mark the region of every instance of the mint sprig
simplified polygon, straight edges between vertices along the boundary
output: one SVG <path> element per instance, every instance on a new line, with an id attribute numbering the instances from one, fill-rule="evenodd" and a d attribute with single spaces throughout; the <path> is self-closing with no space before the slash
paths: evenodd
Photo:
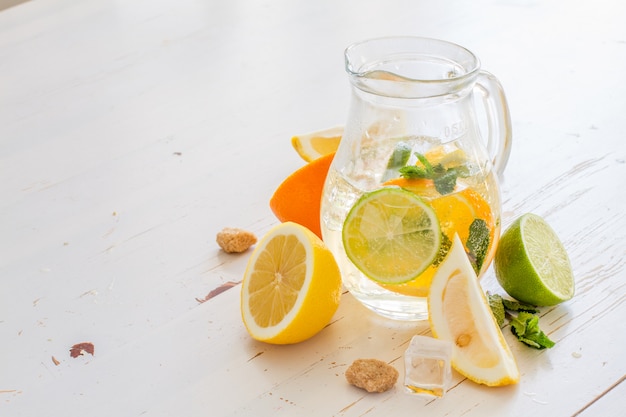
<path id="1" fill-rule="evenodd" d="M 513 300 L 506 299 L 496 294 L 487 293 L 488 302 L 499 326 L 502 327 L 505 323 L 505 316 L 510 317 L 509 323 L 513 334 L 517 337 L 519 341 L 531 347 L 538 349 L 552 348 L 555 344 L 539 327 L 539 318 L 535 313 L 539 312 L 535 307 Z M 511 314 L 517 312 L 517 315 Z"/>
<path id="2" fill-rule="evenodd" d="M 455 190 L 456 182 L 458 177 L 467 177 L 469 174 L 467 167 L 462 165 L 446 168 L 440 163 L 433 166 L 423 154 L 415 152 L 415 154 L 420 164 L 410 165 L 405 166 L 399 169 L 401 176 L 408 179 L 432 179 L 436 189 L 442 196 L 450 193 Z"/>
<path id="3" fill-rule="evenodd" d="M 539 328 L 539 317 L 533 314 L 522 311 L 510 321 L 512 333 L 516 335 L 519 340 L 529 346 L 539 349 L 550 348 L 554 346 L 556 343 L 549 339 L 547 335 Z"/>

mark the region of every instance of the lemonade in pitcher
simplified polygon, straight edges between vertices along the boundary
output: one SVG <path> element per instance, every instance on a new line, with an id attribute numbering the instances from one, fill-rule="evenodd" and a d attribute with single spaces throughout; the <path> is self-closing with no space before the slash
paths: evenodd
<path id="1" fill-rule="evenodd" d="M 464 244 L 475 270 L 479 275 L 487 269 L 492 260 L 500 233 L 500 201 L 495 175 L 491 172 L 485 174 L 476 163 L 468 159 L 464 150 L 451 146 L 440 146 L 424 153 L 410 151 L 409 142 L 403 142 L 399 149 L 392 152 L 389 159 L 391 167 L 383 170 L 381 183 L 376 185 L 357 177 L 346 177 L 332 167 L 329 172 L 322 207 L 322 227 L 325 242 L 335 255 L 343 274 L 344 284 L 351 293 L 364 304 L 383 315 L 401 319 L 422 319 L 427 312 L 423 298 L 427 296 L 429 286 L 437 267 L 444 259 L 456 232 Z M 393 161 L 399 155 L 407 159 L 407 165 L 393 168 Z"/>
<path id="2" fill-rule="evenodd" d="M 428 315 L 426 301 L 430 284 L 439 264 L 445 259 L 455 234 L 459 237 L 478 276 L 484 273 L 492 261 L 500 234 L 500 198 L 496 174 L 504 168 L 510 149 L 510 131 L 508 111 L 501 88 L 493 76 L 479 70 L 478 60 L 466 49 L 446 42 L 420 38 L 383 38 L 353 45 L 346 50 L 346 66 L 353 88 L 352 103 L 344 134 L 327 176 L 321 206 L 321 224 L 323 239 L 333 253 L 340 267 L 344 286 L 365 306 L 386 317 L 405 320 L 425 319 Z M 475 113 L 476 90 L 482 96 L 487 114 L 488 136 L 485 145 Z"/>

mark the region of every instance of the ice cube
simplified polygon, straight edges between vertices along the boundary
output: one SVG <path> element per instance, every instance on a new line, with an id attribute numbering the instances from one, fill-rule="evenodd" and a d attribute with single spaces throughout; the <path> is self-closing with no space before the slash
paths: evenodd
<path id="1" fill-rule="evenodd" d="M 404 381 L 405 391 L 412 394 L 421 394 L 439 397 L 443 397 L 451 381 L 451 366 L 452 346 L 451 342 L 424 336 L 417 335 L 412 338 L 409 346 L 405 352 L 405 379 Z"/>

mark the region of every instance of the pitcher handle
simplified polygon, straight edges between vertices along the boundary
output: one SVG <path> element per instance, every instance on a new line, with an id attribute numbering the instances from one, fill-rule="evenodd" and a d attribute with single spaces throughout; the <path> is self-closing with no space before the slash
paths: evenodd
<path id="1" fill-rule="evenodd" d="M 480 93 L 486 112 L 488 132 L 487 141 L 487 149 L 493 164 L 493 167 L 498 176 L 502 176 L 510 155 L 512 142 L 512 135 L 510 113 L 504 91 L 500 83 L 496 77 L 488 72 L 480 70 L 475 87 Z"/>

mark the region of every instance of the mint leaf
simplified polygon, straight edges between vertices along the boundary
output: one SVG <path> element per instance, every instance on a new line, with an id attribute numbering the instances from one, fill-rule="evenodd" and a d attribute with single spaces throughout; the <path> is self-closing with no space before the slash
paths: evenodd
<path id="1" fill-rule="evenodd" d="M 434 170 L 432 166 L 428 160 L 423 154 L 419 153 L 416 152 L 415 154 L 418 159 L 422 164 L 423 165 L 426 172 L 433 178 Z"/>
<path id="2" fill-rule="evenodd" d="M 527 312 L 521 311 L 517 317 L 512 318 L 510 322 L 512 333 L 523 343 L 534 348 L 538 349 L 551 348 L 556 344 L 539 328 L 539 317 L 533 314 Z"/>
<path id="3" fill-rule="evenodd" d="M 507 310 L 517 312 L 522 311 L 530 313 L 538 313 L 538 309 L 536 307 L 513 300 L 505 299 L 503 298 L 502 300 L 504 308 Z"/>
<path id="4" fill-rule="evenodd" d="M 469 168 L 465 165 L 460 165 L 449 168 L 448 170 L 454 170 L 457 176 L 457 177 L 464 178 L 470 177 L 471 175 Z"/>
<path id="5" fill-rule="evenodd" d="M 469 234 L 466 245 L 470 252 L 470 257 L 473 261 L 472 263 L 476 273 L 479 274 L 486 256 L 490 241 L 490 233 L 485 220 L 481 219 L 474 219 L 469 228 Z"/>
<path id="6" fill-rule="evenodd" d="M 496 320 L 499 327 L 501 327 L 504 325 L 505 317 L 505 310 L 503 302 L 503 298 L 499 295 L 487 292 L 488 303 Z"/>
<path id="7" fill-rule="evenodd" d="M 448 169 L 434 177 L 434 184 L 436 189 L 441 195 L 445 195 L 453 192 L 455 187 L 458 174 L 455 169 Z"/>
<path id="8" fill-rule="evenodd" d="M 456 186 L 456 182 L 458 177 L 464 178 L 470 176 L 470 172 L 467 166 L 462 165 L 446 168 L 440 163 L 433 166 L 423 154 L 416 152 L 415 155 L 420 163 L 412 166 L 405 166 L 399 169 L 400 174 L 405 178 L 410 179 L 420 178 L 425 179 L 432 179 L 436 189 L 442 196 L 453 192 Z"/>
<path id="9" fill-rule="evenodd" d="M 405 166 L 399 169 L 400 174 L 405 178 L 412 179 L 418 178 L 427 179 L 432 179 L 436 189 L 441 195 L 445 195 L 451 193 L 455 188 L 458 175 L 457 168 L 452 168 L 446 169 L 440 164 L 433 166 L 424 155 L 416 152 L 415 154 L 422 166 L 416 165 Z"/>
<path id="10" fill-rule="evenodd" d="M 433 176 L 430 174 L 423 168 L 419 167 L 415 165 L 408 165 L 399 169 L 401 176 L 408 179 L 417 179 L 415 178 L 429 179 Z"/>
<path id="11" fill-rule="evenodd" d="M 494 316 L 499 326 L 502 327 L 506 316 L 510 318 L 509 322 L 513 334 L 517 337 L 519 341 L 531 347 L 538 349 L 551 348 L 556 344 L 539 328 L 539 317 L 535 314 L 538 310 L 533 306 L 521 303 L 515 300 L 506 299 L 499 295 L 487 292 L 487 299 Z M 518 312 L 517 316 L 510 314 L 510 312 Z"/>

